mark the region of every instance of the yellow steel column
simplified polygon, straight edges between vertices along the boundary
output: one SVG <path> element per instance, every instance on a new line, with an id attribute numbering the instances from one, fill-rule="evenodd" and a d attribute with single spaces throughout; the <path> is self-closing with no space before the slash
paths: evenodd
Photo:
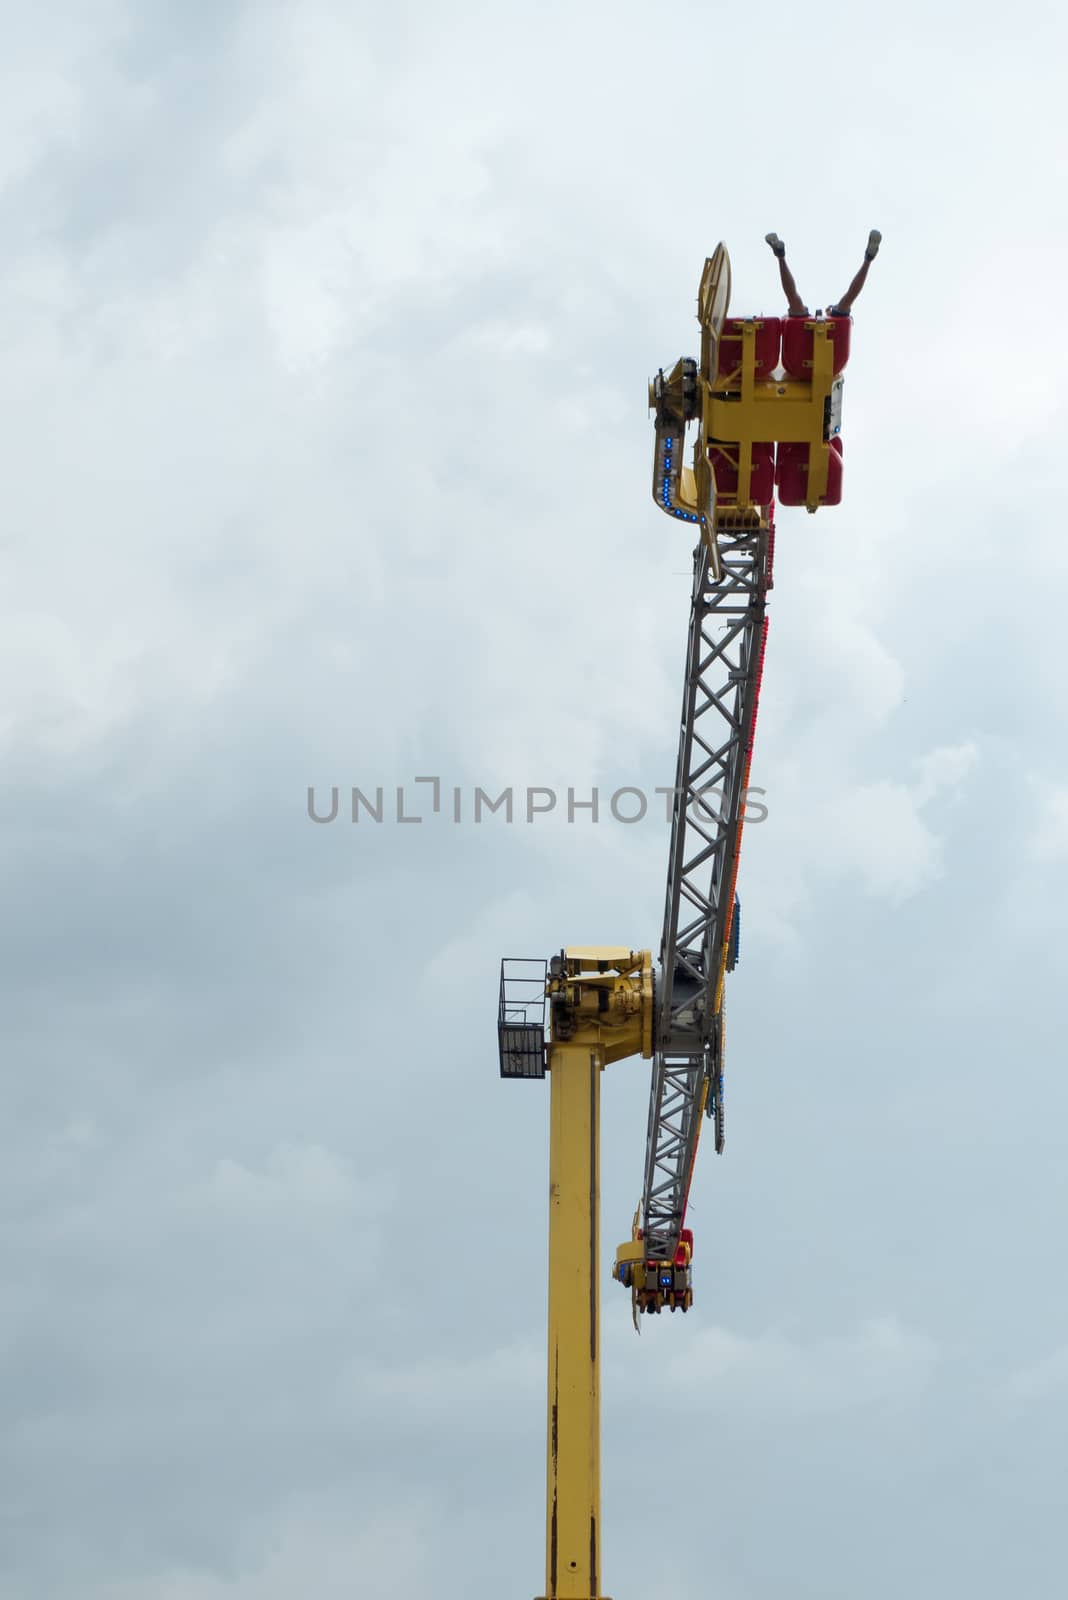
<path id="1" fill-rule="evenodd" d="M 599 1145 L 599 1103 L 604 1050 L 586 1043 L 552 1043 L 549 1054 L 551 1091 L 548 1346 L 548 1428 L 546 1600 L 600 1600 Z"/>

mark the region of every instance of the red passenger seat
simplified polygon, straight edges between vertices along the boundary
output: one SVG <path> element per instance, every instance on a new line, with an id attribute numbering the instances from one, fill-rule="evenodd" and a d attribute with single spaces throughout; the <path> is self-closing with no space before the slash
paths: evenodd
<path id="1" fill-rule="evenodd" d="M 811 379 L 813 348 L 812 318 L 788 316 L 782 324 L 782 362 L 788 376 L 797 379 Z M 833 371 L 837 376 L 844 368 L 849 358 L 852 318 L 828 316 L 825 320 L 830 329 L 834 355 Z"/>
<path id="2" fill-rule="evenodd" d="M 778 317 L 730 318 L 725 322 L 718 346 L 718 377 L 725 378 L 740 368 L 743 346 L 741 331 L 744 322 L 749 319 L 758 322 L 755 338 L 755 376 L 757 380 L 769 378 L 779 363 L 782 322 Z"/>
<path id="3" fill-rule="evenodd" d="M 775 477 L 778 488 L 778 497 L 782 505 L 799 506 L 807 504 L 808 472 L 810 446 L 806 443 L 787 442 L 779 444 Z M 836 505 L 842 501 L 843 449 L 841 437 L 835 436 L 830 440 L 827 485 L 821 504 Z"/>
<path id="4" fill-rule="evenodd" d="M 713 468 L 717 498 L 731 500 L 737 497 L 739 484 L 738 461 L 739 444 L 709 441 L 708 456 Z M 756 505 L 768 505 L 773 497 L 775 480 L 774 445 L 769 442 L 753 442 L 749 500 Z"/>

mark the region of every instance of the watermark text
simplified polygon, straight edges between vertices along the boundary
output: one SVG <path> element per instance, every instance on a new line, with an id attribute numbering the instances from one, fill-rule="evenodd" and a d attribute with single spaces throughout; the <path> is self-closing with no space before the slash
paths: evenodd
<path id="1" fill-rule="evenodd" d="M 751 785 L 741 791 L 732 808 L 720 782 L 697 787 L 657 786 L 649 793 L 639 786 L 623 785 L 609 792 L 596 787 L 581 791 L 569 786 L 565 791 L 550 785 L 507 786 L 495 794 L 491 788 L 444 785 L 440 777 L 422 775 L 410 780 L 410 784 L 342 787 L 335 785 L 324 791 L 311 784 L 307 789 L 307 817 L 314 823 L 325 826 L 343 819 L 357 825 L 419 825 L 435 819 L 456 824 L 493 822 L 532 824 L 551 815 L 569 825 L 608 822 L 630 826 L 654 816 L 669 825 L 684 813 L 688 820 L 718 824 L 734 819 L 751 825 L 766 821 L 769 808 L 761 802 L 767 790 Z"/>

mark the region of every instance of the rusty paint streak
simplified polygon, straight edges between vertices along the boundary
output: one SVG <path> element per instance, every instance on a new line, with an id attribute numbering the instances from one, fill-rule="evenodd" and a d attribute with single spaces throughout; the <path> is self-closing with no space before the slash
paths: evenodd
<path id="1" fill-rule="evenodd" d="M 598 1337 L 597 1322 L 597 1309 L 598 1199 L 598 1138 L 597 1113 L 598 1065 L 596 1055 L 591 1054 L 590 1091 L 590 1188 L 589 1197 L 590 1219 L 589 1233 L 590 1249 L 589 1333 L 591 1366 L 596 1366 Z"/>
<path id="2" fill-rule="evenodd" d="M 555 1600 L 557 1592 L 558 1542 L 558 1461 L 559 1445 L 558 1424 L 559 1402 L 559 1349 L 555 1351 L 553 1377 L 553 1399 L 551 1409 L 551 1461 L 552 1495 L 550 1530 L 549 1593 L 547 1600 Z"/>
<path id="3" fill-rule="evenodd" d="M 590 1589 L 592 1597 L 597 1597 L 599 1593 L 597 1562 L 597 1520 L 595 1515 L 591 1513 L 590 1522 L 590 1544 L 589 1555 Z"/>

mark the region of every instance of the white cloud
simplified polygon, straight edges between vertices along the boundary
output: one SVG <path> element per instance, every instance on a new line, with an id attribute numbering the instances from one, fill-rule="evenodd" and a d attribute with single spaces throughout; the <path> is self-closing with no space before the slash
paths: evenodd
<path id="1" fill-rule="evenodd" d="M 351 1600 L 355 1592 L 373 1594 L 385 1600 L 404 1600 L 433 1591 L 435 1577 L 426 1538 L 426 1513 L 414 1497 L 402 1507 L 355 1502 L 339 1503 L 339 1495 L 287 1503 L 272 1520 L 270 1528 L 257 1529 L 255 1536 L 246 1535 L 242 1551 L 231 1572 L 221 1575 L 192 1568 L 148 1572 L 131 1581 L 116 1580 L 92 1583 L 83 1590 L 91 1600 L 291 1600 L 298 1594 L 316 1595 L 316 1600 Z"/>
<path id="2" fill-rule="evenodd" d="M 870 892 L 898 902 L 919 891 L 938 871 L 938 843 L 920 817 L 914 796 L 905 785 L 883 781 L 857 786 L 833 796 L 828 803 L 826 820 L 827 836 L 839 869 L 855 872 Z"/>
<path id="3" fill-rule="evenodd" d="M 917 781 L 908 785 L 887 780 L 857 786 L 831 797 L 827 811 L 828 835 L 840 867 L 856 871 L 870 892 L 900 903 L 938 877 L 941 870 L 941 840 L 922 815 L 933 800 L 959 788 L 975 767 L 978 753 L 974 744 L 938 748 L 919 759 Z"/>
<path id="4" fill-rule="evenodd" d="M 938 1345 L 927 1335 L 905 1327 L 894 1315 L 868 1319 L 851 1332 L 802 1342 L 772 1329 L 756 1337 L 744 1337 L 719 1327 L 681 1332 L 669 1354 L 658 1359 L 655 1377 L 664 1404 L 691 1407 L 718 1412 L 753 1412 L 780 1417 L 814 1417 L 899 1402 L 922 1392 L 932 1378 L 938 1359 Z"/>
<path id="5" fill-rule="evenodd" d="M 1032 779 L 1031 786 L 1037 805 L 1038 816 L 1030 838 L 1030 854 L 1040 862 L 1056 863 L 1068 860 L 1068 787 L 1045 783 Z"/>
<path id="6" fill-rule="evenodd" d="M 551 335 L 546 327 L 533 322 L 512 323 L 501 320 L 492 320 L 474 330 L 473 342 L 493 354 L 509 357 L 522 358 L 536 357 L 545 353 L 551 343 Z"/>
<path id="7" fill-rule="evenodd" d="M 918 778 L 910 788 L 916 804 L 922 808 L 946 792 L 958 790 L 976 766 L 979 758 L 978 747 L 972 740 L 958 745 L 938 747 L 924 756 L 917 762 Z"/>
<path id="8" fill-rule="evenodd" d="M 226 1156 L 216 1161 L 210 1179 L 198 1190 L 199 1201 L 224 1215 L 266 1221 L 324 1210 L 335 1227 L 341 1213 L 364 1208 L 368 1202 L 345 1162 L 322 1145 L 284 1145 L 271 1152 L 265 1167 L 258 1171 Z"/>
<path id="9" fill-rule="evenodd" d="M 23 63 L 23 70 L 9 76 L 0 106 L 0 190 L 27 176 L 40 159 L 43 150 L 70 152 L 82 126 L 83 116 L 82 96 L 77 85 L 75 61 L 57 64 L 54 59 L 37 64 Z M 66 53 L 74 43 L 67 35 L 68 30 L 60 29 L 56 43 L 59 53 Z M 107 18 L 100 17 L 106 30 Z"/>
<path id="10" fill-rule="evenodd" d="M 1007 1383 L 1007 1395 L 1010 1400 L 1023 1403 L 1044 1402 L 1068 1392 L 1068 1344 L 1036 1362 L 1013 1372 Z"/>
<path id="11" fill-rule="evenodd" d="M 844 736 L 850 713 L 838 708 L 823 727 L 806 721 L 794 735 L 780 713 L 773 731 L 758 730 L 758 751 L 772 750 L 753 770 L 765 792 L 768 820 L 745 833 L 742 890 L 748 908 L 747 926 L 783 949 L 797 951 L 816 885 L 837 879 L 858 883 L 868 894 L 898 906 L 931 885 L 943 874 L 943 843 L 951 828 L 950 801 L 963 791 L 980 758 L 975 742 L 936 747 L 913 761 L 914 776 L 864 776 L 864 768 L 878 767 L 878 746 L 855 744 Z"/>
<path id="12" fill-rule="evenodd" d="M 524 1339 L 509 1346 L 457 1358 L 431 1355 L 408 1364 L 367 1369 L 360 1363 L 354 1364 L 342 1385 L 342 1398 L 360 1418 L 375 1417 L 386 1426 L 397 1425 L 439 1426 L 449 1422 L 461 1429 L 514 1430 L 523 1426 L 533 1412 L 532 1398 L 543 1393 L 546 1382 L 544 1342 Z M 461 1269 L 461 1294 L 466 1281 L 472 1292 L 472 1306 L 477 1300 L 479 1282 Z"/>

